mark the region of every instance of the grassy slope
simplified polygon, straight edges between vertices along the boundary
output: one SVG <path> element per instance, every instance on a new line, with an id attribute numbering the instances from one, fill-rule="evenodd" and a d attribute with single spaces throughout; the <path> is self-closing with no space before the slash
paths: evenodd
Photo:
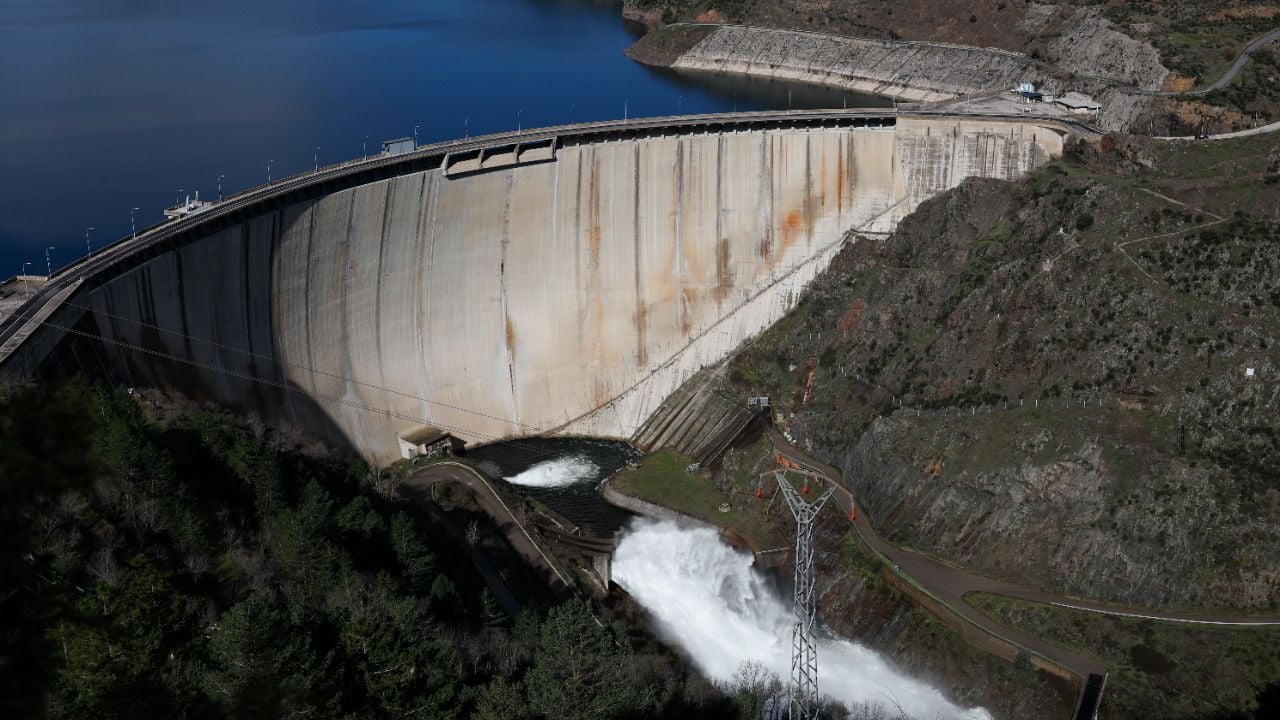
<path id="1" fill-rule="evenodd" d="M 1051 607 L 995 596 L 976 596 L 969 599 L 994 618 L 1103 661 L 1109 668 L 1110 675 L 1101 715 L 1103 719 L 1158 717 L 1173 720 L 1184 718 L 1231 717 L 1238 711 L 1252 717 L 1259 701 L 1268 702 L 1266 693 L 1280 696 L 1280 628 L 1242 629 L 1155 622 L 1141 619 L 1106 616 Z M 1280 710 L 1280 704 L 1272 697 L 1270 711 Z"/>
<path id="2" fill-rule="evenodd" d="M 721 526 L 741 534 L 758 550 L 770 549 L 783 544 L 788 528 L 782 527 L 777 511 L 767 516 L 762 509 L 763 503 L 756 500 L 749 487 L 749 475 L 743 475 L 740 483 L 726 486 L 717 485 L 706 471 L 692 475 L 685 471 L 691 460 L 670 450 L 662 450 L 646 457 L 633 469 L 623 469 L 611 479 L 613 487 L 624 494 L 663 506 Z M 731 510 L 726 513 L 719 510 L 723 502 L 730 502 Z"/>

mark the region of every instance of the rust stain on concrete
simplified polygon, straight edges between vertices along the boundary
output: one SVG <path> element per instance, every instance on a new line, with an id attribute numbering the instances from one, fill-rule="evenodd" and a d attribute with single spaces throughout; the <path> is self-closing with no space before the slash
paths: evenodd
<path id="1" fill-rule="evenodd" d="M 722 236 L 717 242 L 717 256 L 716 260 L 717 282 L 714 293 L 716 301 L 721 302 L 728 297 L 733 288 L 733 277 L 730 264 L 730 243 L 728 238 Z"/>

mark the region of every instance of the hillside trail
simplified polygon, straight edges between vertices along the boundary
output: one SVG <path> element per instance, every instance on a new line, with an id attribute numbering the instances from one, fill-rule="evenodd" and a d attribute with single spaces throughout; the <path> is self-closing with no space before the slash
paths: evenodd
<path id="1" fill-rule="evenodd" d="M 469 488 L 485 513 L 492 519 L 513 549 L 523 558 L 528 565 L 538 571 L 556 596 L 565 599 L 572 595 L 572 585 L 532 537 L 524 526 L 485 478 L 471 468 L 459 463 L 445 461 L 429 465 L 403 481 L 406 494 L 412 502 L 435 517 L 431 489 L 437 483 L 448 481 L 457 482 Z M 476 564 L 491 587 L 498 586 L 505 588 L 505 582 L 493 572 L 487 572 L 481 563 Z M 495 594 L 502 598 L 498 590 L 494 589 Z"/>

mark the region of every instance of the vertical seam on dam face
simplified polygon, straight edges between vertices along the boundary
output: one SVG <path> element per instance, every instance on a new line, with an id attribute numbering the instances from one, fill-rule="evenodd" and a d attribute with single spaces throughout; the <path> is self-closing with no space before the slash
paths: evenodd
<path id="1" fill-rule="evenodd" d="M 96 318 L 102 336 L 183 353 L 182 339 L 147 335 L 128 323 L 135 317 L 227 344 L 221 353 L 187 338 L 187 356 L 282 383 L 282 388 L 254 387 L 180 364 L 152 361 L 120 347 L 97 348 L 103 372 L 135 384 L 155 383 L 198 399 L 212 397 L 353 445 L 377 463 L 396 458 L 395 435 L 412 422 L 450 423 L 471 441 L 522 434 L 525 429 L 625 438 L 650 423 L 651 412 L 699 368 L 718 362 L 793 306 L 805 287 L 838 250 L 845 230 L 862 227 L 885 231 L 922 200 L 973 173 L 1009 177 L 1061 152 L 1060 137 L 978 120 L 903 120 L 894 128 L 796 128 L 772 125 L 731 132 L 658 133 L 625 141 L 567 142 L 554 163 L 488 169 L 447 179 L 438 167 L 354 185 L 326 196 L 280 205 L 272 199 L 223 230 L 184 234 L 129 269 L 99 276 L 92 303 L 126 319 Z M 34 373 L 56 374 L 60 363 L 94 361 L 84 342 L 56 355 L 38 343 L 20 361 Z M 383 412 L 365 412 L 306 398 L 348 394 Z M 243 346 L 263 357 L 254 362 L 233 353 Z M 445 410 L 444 403 L 459 403 L 466 411 Z M 395 390 L 369 390 L 363 382 Z"/>
<path id="2" fill-rule="evenodd" d="M 583 301 L 582 266 L 582 257 L 581 236 L 582 226 L 583 170 L 587 157 L 588 150 L 576 145 L 578 150 L 575 183 L 574 206 L 574 223 L 572 231 L 574 246 L 575 301 L 577 305 L 575 314 L 578 331 L 575 335 L 577 340 L 578 352 L 580 358 L 585 353 L 584 338 L 584 330 L 586 326 L 586 305 Z"/>
<path id="3" fill-rule="evenodd" d="M 587 302 L 584 309 L 584 323 L 579 332 L 589 336 L 590 342 L 589 358 L 598 366 L 603 354 L 602 315 L 604 309 L 601 295 L 602 291 L 600 273 L 601 244 L 600 189 L 600 158 L 593 147 L 588 165 L 590 174 L 587 185 L 587 283 L 586 294 Z M 594 387 L 591 395 L 595 399 L 596 393 Z"/>
<path id="4" fill-rule="evenodd" d="M 643 264 L 641 214 L 641 146 L 637 142 L 633 148 L 633 220 L 635 300 L 636 305 L 635 316 L 635 325 L 637 334 L 636 351 L 636 367 L 643 367 L 647 364 L 646 329 L 647 307 L 643 283 Z"/>
<path id="5" fill-rule="evenodd" d="M 379 386 L 387 387 L 383 353 L 381 311 L 382 285 L 384 256 L 389 233 L 388 225 L 396 209 L 393 189 L 401 180 L 397 179 L 384 183 L 385 190 L 383 200 L 383 219 L 377 261 L 374 271 L 375 278 L 374 317 L 379 320 L 374 322 L 375 349 L 377 354 L 377 364 L 379 375 Z"/>
<path id="6" fill-rule="evenodd" d="M 815 221 L 814 212 L 816 201 L 813 189 L 812 158 L 812 134 L 804 132 L 804 164 L 805 172 L 804 195 L 802 208 L 805 225 L 806 252 L 812 252 Z"/>
<path id="7" fill-rule="evenodd" d="M 767 133 L 760 133 L 760 172 L 761 182 L 758 194 L 759 198 L 759 212 L 758 225 L 762 230 L 758 243 L 760 260 L 769 265 L 773 243 L 773 223 L 775 215 L 773 209 L 773 195 L 774 191 L 772 170 L 774 149 L 772 141 Z"/>
<path id="8" fill-rule="evenodd" d="M 334 196 L 337 202 L 345 201 L 347 211 L 338 214 L 339 220 L 345 214 L 347 231 L 338 235 L 336 257 L 324 263 L 331 269 L 322 279 L 321 291 L 336 292 L 336 296 L 323 296 L 319 298 L 308 298 L 308 307 L 314 307 L 327 322 L 319 323 L 319 347 L 313 347 L 314 357 L 323 358 L 324 362 L 317 361 L 312 367 L 324 378 L 310 389 L 327 388 L 331 391 L 323 394 L 349 399 L 354 393 L 353 377 L 356 371 L 352 358 L 354 348 L 351 341 L 349 319 L 352 302 L 349 280 L 354 228 L 355 201 L 361 187 Z M 351 433 L 357 437 L 368 435 L 362 429 L 367 420 L 365 414 L 350 415 Z M 322 240 L 318 248 L 322 258 L 330 254 L 330 246 Z M 340 351 L 335 363 L 331 357 L 336 347 Z M 335 407 L 342 413 L 349 412 L 343 407 Z M 325 373 L 336 374 L 338 378 L 328 377 Z M 313 407 L 316 411 L 324 413 L 323 408 Z M 335 328 L 337 337 L 333 339 Z"/>
<path id="9" fill-rule="evenodd" d="M 418 375 L 420 380 L 419 397 L 429 398 L 432 376 L 431 369 L 427 360 L 429 356 L 427 345 L 429 340 L 428 321 L 430 316 L 431 296 L 434 280 L 430 271 L 434 264 L 438 199 L 441 193 L 441 174 L 424 174 L 423 192 L 430 195 L 422 204 L 430 203 L 430 208 L 426 213 L 424 221 L 430 232 L 427 244 L 427 261 L 419 265 L 418 282 L 415 287 L 420 296 L 418 303 L 419 319 L 417 326 Z M 432 408 L 428 402 L 422 401 L 420 403 L 422 418 L 432 419 Z"/>
<path id="10" fill-rule="evenodd" d="M 277 269 L 276 260 L 280 252 L 280 242 L 283 231 L 284 210 L 276 210 L 271 213 L 270 252 L 268 263 L 268 272 L 270 284 L 269 296 L 271 305 L 268 316 L 273 325 L 276 324 L 278 297 L 275 289 L 277 285 Z M 272 339 L 272 356 L 276 361 L 275 365 L 281 382 L 284 386 L 284 394 L 288 418 L 295 424 L 299 422 L 294 396 L 294 384 L 291 379 L 288 367 L 281 363 L 287 359 L 283 347 L 279 340 Z"/>
<path id="11" fill-rule="evenodd" d="M 316 203 L 311 203 L 308 208 L 308 229 L 306 237 L 305 264 L 303 270 L 305 277 L 302 297 L 305 304 L 303 309 L 304 323 L 304 346 L 306 354 L 307 367 L 314 368 L 314 356 L 311 339 L 311 318 L 310 303 L 312 274 L 314 271 L 313 256 L 312 252 L 315 221 Z M 308 387 L 315 388 L 315 373 L 311 371 Z"/>
<path id="12" fill-rule="evenodd" d="M 675 210 L 675 293 L 677 301 L 677 317 L 683 332 L 687 336 L 690 330 L 685 305 L 685 298 L 683 270 L 684 261 L 683 244 L 683 210 L 684 186 L 684 145 L 683 138 L 677 137 L 674 164 L 673 203 Z"/>
<path id="13" fill-rule="evenodd" d="M 515 174 L 511 173 L 507 177 L 504 194 L 504 203 L 501 222 L 499 289 L 502 325 L 504 334 L 508 376 L 511 395 L 512 423 L 518 426 L 520 417 L 515 368 L 515 333 L 508 306 L 508 300 L 506 266 L 510 241 L 510 223 L 511 203 Z"/>
<path id="14" fill-rule="evenodd" d="M 343 194 L 348 198 L 346 230 L 338 256 L 337 270 L 339 334 L 339 343 L 343 350 L 340 361 L 340 373 L 343 378 L 341 396 L 350 397 L 354 392 L 351 378 L 355 377 L 355 369 L 352 362 L 353 349 L 350 334 L 351 290 L 349 282 L 352 271 L 351 264 L 351 249 L 354 243 L 356 197 L 360 189 L 356 189 Z"/>
<path id="15" fill-rule="evenodd" d="M 715 298 L 718 304 L 722 302 L 729 296 L 732 289 L 732 279 L 730 275 L 730 251 L 729 240 L 724 235 L 723 222 L 726 205 L 724 194 L 724 166 L 727 154 L 725 148 L 726 138 L 723 134 L 717 138 L 717 153 L 715 186 L 716 190 L 715 206 L 716 264 L 716 287 Z"/>

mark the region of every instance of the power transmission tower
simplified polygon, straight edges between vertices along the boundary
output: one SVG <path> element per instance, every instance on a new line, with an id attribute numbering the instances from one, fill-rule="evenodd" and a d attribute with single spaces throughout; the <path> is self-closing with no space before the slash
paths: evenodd
<path id="1" fill-rule="evenodd" d="M 819 498 L 812 503 L 806 502 L 801 495 L 786 479 L 786 470 L 772 471 L 796 520 L 796 548 L 794 570 L 795 594 L 794 598 L 793 657 L 791 681 L 790 720 L 810 720 L 818 715 L 817 659 L 813 631 L 816 612 L 814 592 L 813 555 L 812 533 L 814 521 L 819 511 L 836 489 L 835 484 L 829 484 Z M 799 471 L 808 477 L 823 477 L 815 473 Z"/>

